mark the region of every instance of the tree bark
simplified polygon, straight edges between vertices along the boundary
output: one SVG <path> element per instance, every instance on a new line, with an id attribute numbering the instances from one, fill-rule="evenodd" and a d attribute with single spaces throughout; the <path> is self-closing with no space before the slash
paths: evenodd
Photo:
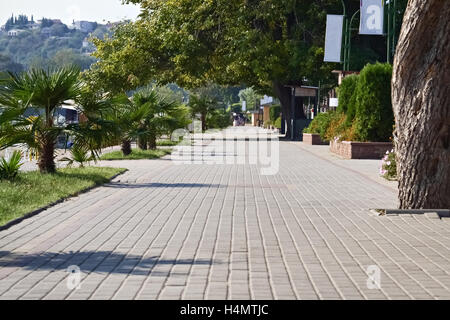
<path id="1" fill-rule="evenodd" d="M 131 141 L 129 140 L 123 140 L 122 143 L 122 147 L 121 149 L 125 157 L 131 154 L 132 152 L 131 145 Z"/>
<path id="2" fill-rule="evenodd" d="M 41 173 L 52 173 L 56 172 L 56 167 L 54 159 L 55 142 L 53 138 L 49 137 L 44 137 L 43 139 L 42 137 L 41 147 L 38 165 L 39 169 Z"/>
<path id="3" fill-rule="evenodd" d="M 291 132 L 291 88 L 286 87 L 283 83 L 274 82 L 273 87 L 275 94 L 278 98 L 280 100 L 282 113 L 283 114 L 286 121 L 285 136 L 286 138 L 290 138 Z"/>
<path id="4" fill-rule="evenodd" d="M 203 132 L 207 131 L 207 125 L 206 121 L 207 115 L 206 113 L 202 113 L 201 115 L 202 129 Z"/>
<path id="5" fill-rule="evenodd" d="M 151 134 L 148 140 L 148 145 L 150 150 L 156 150 L 157 148 L 156 136 L 153 134 Z"/>
<path id="6" fill-rule="evenodd" d="M 410 0 L 405 14 L 401 33 L 394 62 L 394 71 L 392 87 L 393 103 L 396 125 L 395 136 L 398 167 L 400 209 L 450 209 L 450 61 L 450 0 Z"/>

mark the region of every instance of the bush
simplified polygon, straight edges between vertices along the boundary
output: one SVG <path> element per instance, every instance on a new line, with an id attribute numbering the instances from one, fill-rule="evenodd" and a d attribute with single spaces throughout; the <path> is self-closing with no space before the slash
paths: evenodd
<path id="1" fill-rule="evenodd" d="M 389 152 L 388 150 L 385 156 L 382 160 L 380 171 L 380 175 L 389 180 L 394 180 L 398 177 L 397 176 L 396 155 L 393 149 Z"/>
<path id="2" fill-rule="evenodd" d="M 210 129 L 221 129 L 226 128 L 232 125 L 232 119 L 230 113 L 227 112 L 223 110 L 216 109 L 209 114 L 207 118 L 207 127 Z"/>
<path id="3" fill-rule="evenodd" d="M 321 113 L 317 115 L 311 123 L 308 128 L 305 128 L 303 132 L 306 133 L 315 134 L 319 134 L 321 138 L 323 141 L 327 141 L 326 137 L 326 133 L 334 116 L 336 112 L 328 112 L 326 113 Z"/>
<path id="4" fill-rule="evenodd" d="M 355 134 L 359 141 L 388 141 L 392 135 L 392 128 L 394 124 L 394 118 L 391 101 L 391 90 L 392 68 L 391 64 L 384 64 L 378 63 L 376 64 L 368 65 L 361 71 L 356 90 L 356 99 Z"/>
<path id="5" fill-rule="evenodd" d="M 356 111 L 356 90 L 359 78 L 359 75 L 351 75 L 344 78 L 341 85 L 338 89 L 339 102 L 338 111 L 339 112 L 346 114 L 346 125 L 350 126 L 355 117 Z"/>
<path id="6" fill-rule="evenodd" d="M 281 121 L 282 121 L 281 117 L 280 117 L 276 119 L 274 123 L 274 127 L 278 129 L 281 129 Z"/>
<path id="7" fill-rule="evenodd" d="M 5 157 L 0 158 L 0 180 L 4 179 L 7 180 L 13 180 L 18 174 L 19 170 L 22 165 L 21 160 L 22 156 L 21 152 L 17 151 L 14 151 L 12 155 L 8 161 Z"/>
<path id="8" fill-rule="evenodd" d="M 280 117 L 281 113 L 281 106 L 279 105 L 275 105 L 270 108 L 270 119 L 273 123 L 274 122 Z"/>

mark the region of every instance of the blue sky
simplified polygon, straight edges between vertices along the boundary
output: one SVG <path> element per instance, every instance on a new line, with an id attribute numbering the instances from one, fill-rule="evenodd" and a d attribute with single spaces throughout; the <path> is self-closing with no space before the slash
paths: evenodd
<path id="1" fill-rule="evenodd" d="M 0 0 L 0 25 L 3 25 L 13 12 L 15 15 L 24 14 L 31 16 L 32 13 L 37 20 L 43 17 L 57 19 L 61 19 L 64 23 L 68 24 L 74 20 L 82 20 L 95 21 L 102 23 L 109 21 L 114 22 L 119 21 L 125 18 L 130 19 L 135 19 L 139 13 L 139 7 L 134 5 L 122 5 L 120 0 Z"/>

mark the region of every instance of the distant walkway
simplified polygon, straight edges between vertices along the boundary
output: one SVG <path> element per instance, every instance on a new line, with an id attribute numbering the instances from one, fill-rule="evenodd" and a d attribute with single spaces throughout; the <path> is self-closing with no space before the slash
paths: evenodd
<path id="1" fill-rule="evenodd" d="M 379 183 L 363 169 L 359 172 L 311 151 L 297 143 L 280 142 L 280 172 L 274 176 L 262 176 L 257 165 L 197 164 L 176 165 L 168 159 L 101 163 L 102 165 L 127 167 L 131 170 L 113 182 L 54 207 L 5 231 L 0 232 L 0 299 L 404 299 L 450 299 L 450 219 L 433 219 L 417 216 L 377 217 L 371 215 L 368 208 L 391 208 L 396 206 L 396 190 L 391 186 Z M 80 290 L 69 290 L 67 286 L 67 267 L 77 265 L 82 270 Z M 379 289 L 368 281 L 368 267 L 381 269 L 381 285 Z"/>

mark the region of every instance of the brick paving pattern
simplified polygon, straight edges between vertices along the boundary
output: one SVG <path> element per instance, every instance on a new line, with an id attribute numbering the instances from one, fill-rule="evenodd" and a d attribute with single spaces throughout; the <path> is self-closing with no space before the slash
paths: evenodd
<path id="1" fill-rule="evenodd" d="M 112 162 L 105 164 L 130 168 L 128 172 L 111 183 L 55 206 L 0 233 L 0 299 L 353 299 L 450 299 L 450 219 L 433 219 L 422 216 L 375 217 L 370 213 L 369 208 L 392 208 L 396 206 L 395 190 L 310 152 L 294 143 L 280 141 L 280 172 L 274 176 L 261 176 L 258 165 L 196 164 L 176 165 L 170 160 Z M 373 264 L 381 269 L 381 289 L 368 289 L 366 269 Z M 82 271 L 80 289 L 69 290 L 67 267 L 77 265 Z"/>

